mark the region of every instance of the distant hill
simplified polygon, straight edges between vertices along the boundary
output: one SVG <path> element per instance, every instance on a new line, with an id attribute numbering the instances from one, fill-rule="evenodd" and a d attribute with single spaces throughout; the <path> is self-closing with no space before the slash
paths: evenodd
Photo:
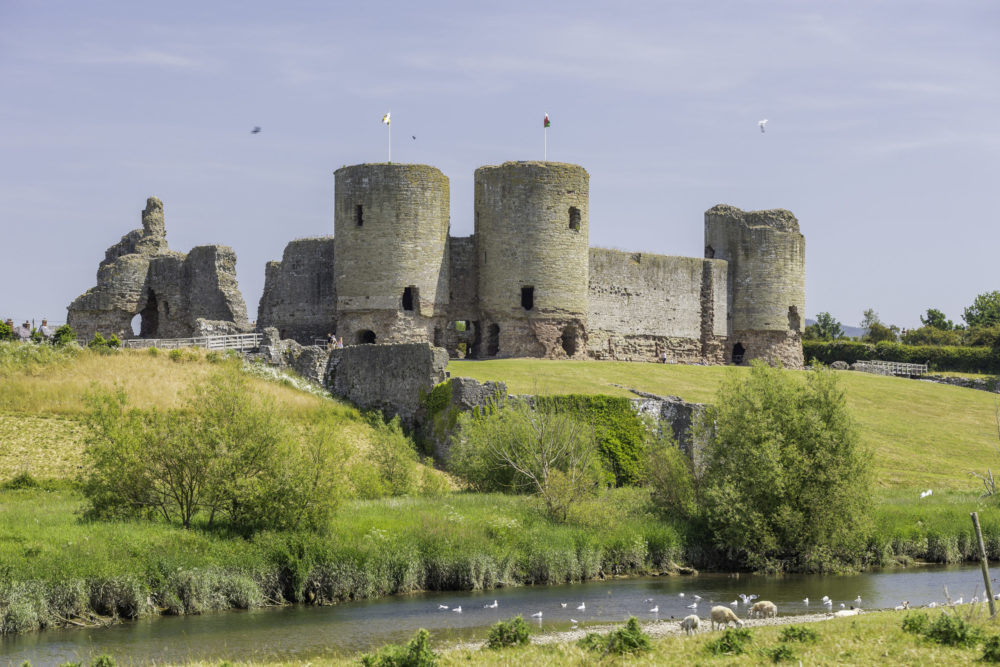
<path id="1" fill-rule="evenodd" d="M 860 338 L 865 332 L 865 328 L 849 326 L 842 323 L 841 327 L 845 335 L 850 338 Z M 816 323 L 815 320 L 807 318 L 806 321 L 806 327 Z"/>

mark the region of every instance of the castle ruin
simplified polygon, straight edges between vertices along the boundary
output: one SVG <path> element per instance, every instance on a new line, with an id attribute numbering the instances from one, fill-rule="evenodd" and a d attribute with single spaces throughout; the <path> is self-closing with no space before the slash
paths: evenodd
<path id="1" fill-rule="evenodd" d="M 795 217 L 785 209 L 745 212 L 730 206 L 718 205 L 705 212 L 705 258 L 687 258 L 589 247 L 589 174 L 579 165 L 528 160 L 481 167 L 475 171 L 474 234 L 468 237 L 451 237 L 449 180 L 432 166 L 384 163 L 349 166 L 335 171 L 334 236 L 292 240 L 280 261 L 267 263 L 256 328 L 275 327 L 282 336 L 308 345 L 332 332 L 349 344 L 426 342 L 446 349 L 450 356 L 470 358 L 525 357 L 560 359 L 605 359 L 717 364 L 761 359 L 795 369 L 803 365 L 801 334 L 804 311 L 804 240 Z M 69 323 L 85 334 L 94 328 L 131 337 L 127 324 L 136 313 L 143 314 L 143 336 L 180 336 L 208 328 L 245 330 L 247 316 L 236 286 L 232 250 L 219 246 L 196 248 L 187 256 L 166 250 L 160 201 L 151 198 L 142 225 L 110 250 L 98 273 L 98 285 L 71 304 Z"/>

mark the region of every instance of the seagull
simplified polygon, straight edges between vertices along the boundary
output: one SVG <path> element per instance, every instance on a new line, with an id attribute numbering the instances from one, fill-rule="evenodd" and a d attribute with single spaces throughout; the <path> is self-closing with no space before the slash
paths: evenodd
<path id="1" fill-rule="evenodd" d="M 807 597 L 803 599 L 803 603 L 808 606 L 809 604 L 809 598 Z"/>
<path id="2" fill-rule="evenodd" d="M 738 600 L 735 600 L 729 603 L 729 605 L 733 607 L 737 607 L 738 605 Z"/>
<path id="3" fill-rule="evenodd" d="M 646 598 L 648 599 L 644 599 L 645 604 L 646 603 L 650 603 L 654 601 L 653 598 Z"/>
<path id="4" fill-rule="evenodd" d="M 698 595 L 694 595 L 693 598 L 696 602 L 701 601 L 702 597 Z"/>
<path id="5" fill-rule="evenodd" d="M 575 609 L 580 610 L 584 610 L 586 609 L 585 604 L 586 603 L 582 603 Z"/>
<path id="6" fill-rule="evenodd" d="M 484 605 L 484 608 L 490 608 L 494 609 L 498 607 L 498 601 L 494 600 L 492 604 L 490 604 Z"/>
<path id="7" fill-rule="evenodd" d="M 845 603 L 840 603 L 840 608 L 843 609 L 846 607 Z M 853 606 L 852 607 L 853 609 Z"/>
<path id="8" fill-rule="evenodd" d="M 748 595 L 748 600 L 753 600 L 758 599 L 759 596 L 757 594 L 753 594 L 749 596 Z"/>
<path id="9" fill-rule="evenodd" d="M 567 603 L 560 603 L 562 609 L 567 607 Z"/>
<path id="10" fill-rule="evenodd" d="M 534 618 L 542 618 L 543 614 L 542 610 L 532 614 L 533 619 Z"/>
<path id="11" fill-rule="evenodd" d="M 657 604 L 656 606 L 655 606 L 649 610 L 651 614 L 652 613 L 657 613 L 659 612 L 659 608 Z"/>
<path id="12" fill-rule="evenodd" d="M 461 606 L 457 606 L 459 607 L 455 607 L 452 611 L 458 613 L 462 613 L 462 609 Z"/>
<path id="13" fill-rule="evenodd" d="M 860 595 L 859 595 L 855 598 L 854 603 L 860 606 L 862 602 L 862 599 Z"/>
<path id="14" fill-rule="evenodd" d="M 920 498 L 922 499 L 929 496 L 933 494 L 932 488 L 927 490 L 920 493 Z"/>
<path id="15" fill-rule="evenodd" d="M 688 610 L 689 609 L 696 609 L 698 605 L 697 602 L 687 605 Z"/>
<path id="16" fill-rule="evenodd" d="M 963 597 L 957 598 L 959 599 L 954 602 L 955 605 L 959 605 L 963 604 Z"/>
<path id="17" fill-rule="evenodd" d="M 767 119 L 763 119 L 757 122 L 760 128 L 761 133 L 765 133 L 765 127 L 768 121 Z"/>
<path id="18" fill-rule="evenodd" d="M 930 608 L 936 608 L 938 605 L 938 603 L 936 602 L 932 602 L 927 605 Z"/>
<path id="19" fill-rule="evenodd" d="M 580 622 L 575 619 L 572 619 L 571 617 L 570 621 L 575 625 L 578 625 L 579 623 Z"/>
<path id="20" fill-rule="evenodd" d="M 261 132 L 261 127 L 259 126 L 254 126 L 252 130 L 251 131 L 252 134 L 257 134 Z"/>
<path id="21" fill-rule="evenodd" d="M 685 597 L 685 593 L 681 592 L 680 594 L 679 592 L 679 597 L 683 598 Z"/>
<path id="22" fill-rule="evenodd" d="M 449 608 L 449 606 L 447 605 L 439 604 L 438 607 L 439 610 L 448 610 Z"/>
<path id="23" fill-rule="evenodd" d="M 826 595 L 825 595 L 820 599 L 823 600 L 821 601 L 825 603 L 830 601 L 830 598 Z"/>

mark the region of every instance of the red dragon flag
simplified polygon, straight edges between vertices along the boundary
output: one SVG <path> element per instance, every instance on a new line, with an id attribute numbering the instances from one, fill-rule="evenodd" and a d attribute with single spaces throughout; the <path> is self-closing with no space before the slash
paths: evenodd
<path id="1" fill-rule="evenodd" d="M 547 112 L 544 116 L 543 126 L 546 128 L 550 127 L 550 120 L 548 115 Z"/>

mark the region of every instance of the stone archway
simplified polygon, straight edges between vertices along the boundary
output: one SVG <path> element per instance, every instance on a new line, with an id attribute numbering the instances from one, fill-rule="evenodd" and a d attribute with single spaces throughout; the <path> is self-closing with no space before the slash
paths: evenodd
<path id="1" fill-rule="evenodd" d="M 365 329 L 357 332 L 356 339 L 357 344 L 375 344 L 376 340 L 376 334 L 370 330 Z"/>
<path id="2" fill-rule="evenodd" d="M 149 290 L 146 306 L 137 314 L 141 317 L 138 337 L 143 338 L 154 338 L 158 337 L 159 323 L 158 301 L 154 290 Z"/>
<path id="3" fill-rule="evenodd" d="M 737 342 L 734 346 L 732 352 L 732 359 L 733 363 L 738 365 L 743 363 L 745 356 L 746 352 L 744 347 L 741 342 Z"/>

